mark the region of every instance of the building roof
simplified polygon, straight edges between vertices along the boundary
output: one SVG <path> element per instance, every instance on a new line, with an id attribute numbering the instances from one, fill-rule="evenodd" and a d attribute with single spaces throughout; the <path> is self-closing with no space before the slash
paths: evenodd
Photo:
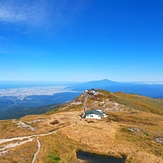
<path id="1" fill-rule="evenodd" d="M 88 110 L 85 112 L 85 116 L 84 117 L 89 114 L 94 114 L 102 116 L 102 115 L 99 111 L 93 110 Z"/>

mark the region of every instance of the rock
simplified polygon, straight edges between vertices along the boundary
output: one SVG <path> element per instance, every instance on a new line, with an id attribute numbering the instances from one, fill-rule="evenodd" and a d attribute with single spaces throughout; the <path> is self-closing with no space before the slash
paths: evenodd
<path id="1" fill-rule="evenodd" d="M 126 130 L 130 131 L 135 132 L 133 131 L 140 132 L 142 131 L 138 128 L 129 128 Z"/>
<path id="2" fill-rule="evenodd" d="M 162 144 L 163 144 L 163 138 L 154 138 L 155 142 Z"/>

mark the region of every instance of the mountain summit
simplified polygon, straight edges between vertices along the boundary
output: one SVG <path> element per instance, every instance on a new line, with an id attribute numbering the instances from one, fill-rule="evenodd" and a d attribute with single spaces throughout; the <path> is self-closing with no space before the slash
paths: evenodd
<path id="1" fill-rule="evenodd" d="M 83 90 L 93 88 L 98 89 L 107 89 L 109 87 L 121 85 L 121 83 L 120 83 L 106 79 L 102 79 L 104 80 L 99 80 L 91 81 L 84 83 L 73 85 L 72 89 L 76 90 L 80 90 L 85 91 Z"/>
<path id="2" fill-rule="evenodd" d="M 90 85 L 91 86 L 99 87 L 100 86 L 104 86 L 102 87 L 108 86 L 120 84 L 120 83 L 110 80 L 106 79 L 101 80 L 91 81 L 84 84 L 88 86 Z"/>

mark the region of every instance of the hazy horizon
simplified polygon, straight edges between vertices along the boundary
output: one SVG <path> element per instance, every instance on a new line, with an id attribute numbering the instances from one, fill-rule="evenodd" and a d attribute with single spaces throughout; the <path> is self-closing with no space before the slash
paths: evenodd
<path id="1" fill-rule="evenodd" d="M 92 79 L 94 80 L 91 80 L 87 81 L 89 80 L 79 81 L 65 81 L 67 80 L 59 81 L 49 81 L 43 80 L 45 81 L 41 80 L 40 81 L 32 80 L 34 81 L 30 80 L 29 81 L 27 80 L 22 81 L 24 80 L 5 80 L 7 81 L 0 80 L 0 83 L 7 83 L 5 84 L 9 83 L 8 84 L 13 82 L 14 83 L 26 83 L 24 82 L 31 83 L 46 83 L 61 84 L 68 84 L 83 83 L 95 81 L 99 81 L 106 80 L 115 82 L 124 83 L 163 83 L 163 79 L 162 81 L 125 81 L 121 80 L 123 81 L 118 81 L 107 79 L 96 79 L 98 80 Z"/>

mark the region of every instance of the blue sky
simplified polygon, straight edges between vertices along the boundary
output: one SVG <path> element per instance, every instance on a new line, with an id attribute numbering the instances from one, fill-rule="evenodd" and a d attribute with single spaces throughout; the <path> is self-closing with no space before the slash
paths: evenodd
<path id="1" fill-rule="evenodd" d="M 0 0 L 0 81 L 88 81 L 93 80 L 108 79 L 116 81 L 163 81 L 163 0 L 76 0 L 15 0 Z"/>

